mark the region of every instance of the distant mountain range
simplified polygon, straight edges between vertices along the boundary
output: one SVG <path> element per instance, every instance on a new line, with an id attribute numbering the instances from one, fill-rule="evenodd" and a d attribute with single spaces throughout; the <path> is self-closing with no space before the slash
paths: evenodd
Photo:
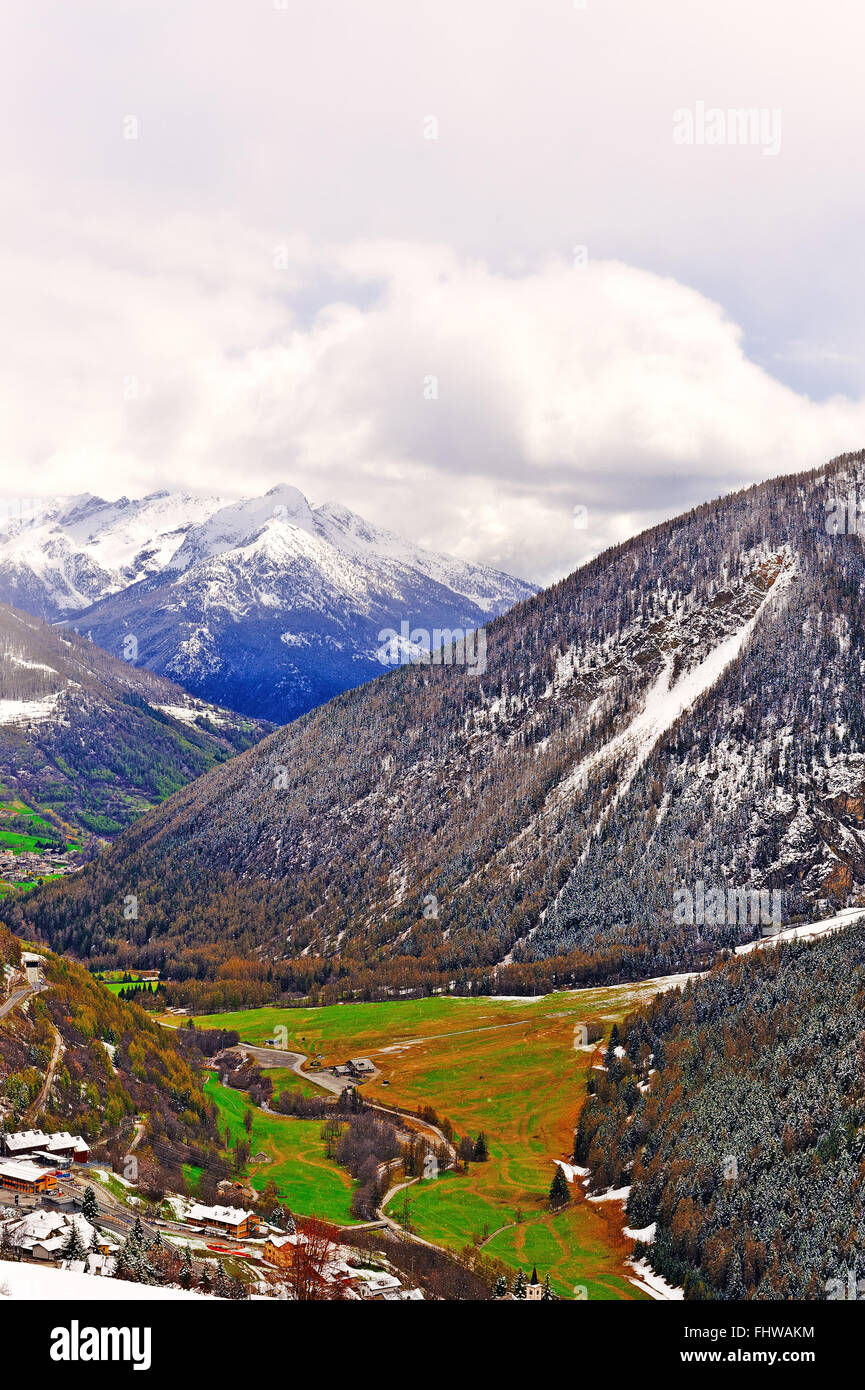
<path id="1" fill-rule="evenodd" d="M 536 591 L 533 586 L 496 571 L 437 554 L 370 524 L 337 503 L 312 508 L 296 487 L 278 486 L 262 497 L 233 501 L 160 492 L 139 500 L 106 501 L 89 495 L 63 500 L 31 515 L 10 519 L 0 531 L 0 600 L 51 622 L 65 621 L 111 653 L 164 675 L 200 698 L 282 723 L 383 672 L 388 658 L 378 634 L 385 630 L 473 630 Z"/>
<path id="2" fill-rule="evenodd" d="M 172 792 L 262 737 L 273 726 L 196 700 L 172 682 L 111 656 L 75 633 L 51 627 L 27 614 L 0 604 L 0 802 L 20 801 L 68 832 L 109 838 Z"/>
<path id="3" fill-rule="evenodd" d="M 274 971 L 285 989 L 354 982 L 360 987 L 514 990 L 667 973 L 761 931 L 753 906 L 731 916 L 728 893 L 778 894 L 784 922 L 812 917 L 861 900 L 865 887 L 865 556 L 855 500 L 865 496 L 865 455 L 857 453 L 811 473 L 776 479 L 696 509 L 617 547 L 489 624 L 485 675 L 457 665 L 407 666 L 332 701 L 177 793 L 127 832 L 86 872 L 27 901 L 28 926 L 59 945 L 111 961 L 130 950 L 117 931 L 116 900 L 137 891 L 143 904 L 135 948 L 142 963 L 189 962 L 188 974 L 205 974 L 228 955 L 253 957 L 272 997 Z M 724 910 L 703 911 L 708 891 L 723 893 Z"/>

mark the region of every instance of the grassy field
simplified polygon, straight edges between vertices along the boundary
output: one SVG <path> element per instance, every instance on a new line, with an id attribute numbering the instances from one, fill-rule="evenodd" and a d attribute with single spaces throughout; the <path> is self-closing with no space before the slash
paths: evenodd
<path id="1" fill-rule="evenodd" d="M 246 1042 L 261 1044 L 284 1032 L 288 1047 L 312 1055 L 322 1051 L 327 1062 L 361 1055 L 418 1039 L 514 1024 L 524 1020 L 541 1020 L 556 1009 L 575 1021 L 583 1017 L 594 1017 L 598 1010 L 620 1009 L 624 995 L 615 988 L 556 994 L 530 999 L 437 997 L 399 1002 L 343 1004 L 320 1008 L 291 1008 L 270 1007 L 196 1016 L 195 1025 L 236 1030 Z M 646 997 L 652 992 L 647 985 L 627 986 L 628 998 Z M 177 1026 L 178 1019 L 169 1015 L 164 1020 Z"/>
<path id="2" fill-rule="evenodd" d="M 274 1067 L 267 1069 L 267 1075 L 272 1081 L 275 1099 L 287 1089 L 304 1097 L 321 1097 L 322 1091 L 320 1087 L 298 1075 L 294 1072 L 287 1068 Z"/>
<path id="3" fill-rule="evenodd" d="M 269 1115 L 253 1107 L 253 1121 L 251 1135 L 252 1153 L 265 1152 L 272 1161 L 262 1164 L 250 1164 L 244 1171 L 256 1191 L 262 1191 L 270 1178 L 275 1182 L 282 1197 L 294 1211 L 304 1215 L 314 1215 L 341 1225 L 352 1223 L 350 1205 L 353 1183 L 348 1173 L 326 1157 L 321 1132 L 321 1122 Z M 205 1084 L 205 1090 L 219 1110 L 219 1127 L 221 1132 L 228 1128 L 232 1143 L 247 1136 L 243 1121 L 250 1102 L 244 1093 L 223 1086 L 212 1075 Z"/>
<path id="4" fill-rule="evenodd" d="M 369 1054 L 381 1074 L 364 1086 L 364 1096 L 413 1109 L 428 1103 L 450 1120 L 459 1134 L 486 1132 L 491 1152 L 489 1163 L 471 1165 L 468 1174 L 451 1173 L 408 1189 L 406 1216 L 417 1235 L 454 1249 L 482 1241 L 485 1252 L 516 1269 L 537 1263 L 541 1276 L 549 1273 L 554 1289 L 565 1297 L 638 1298 L 645 1296 L 628 1280 L 624 1259 L 631 1245 L 621 1234 L 620 1207 L 588 1202 L 577 1185 L 570 1208 L 553 1216 L 548 1209 L 548 1193 L 556 1158 L 568 1159 L 592 1053 L 579 1047 L 579 1025 L 589 1019 L 603 1020 L 606 1029 L 657 987 L 646 984 L 558 994 L 532 1000 L 434 998 L 400 1003 L 338 1005 L 322 1009 L 262 1009 L 198 1018 L 197 1023 L 236 1029 L 244 1040 L 260 1043 L 284 1028 L 286 1046 L 310 1055 L 320 1050 L 328 1062 Z M 388 1213 L 402 1220 L 406 1198 L 398 1193 Z"/>

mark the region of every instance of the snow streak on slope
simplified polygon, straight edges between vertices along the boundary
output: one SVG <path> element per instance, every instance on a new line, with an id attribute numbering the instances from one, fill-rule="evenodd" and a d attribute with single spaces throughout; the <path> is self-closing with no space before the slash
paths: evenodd
<path id="1" fill-rule="evenodd" d="M 657 679 L 648 691 L 643 708 L 626 728 L 574 770 L 558 792 L 567 795 L 583 787 L 603 768 L 624 759 L 623 767 L 618 779 L 613 805 L 626 793 L 635 775 L 663 734 L 716 683 L 728 666 L 740 655 L 763 612 L 789 584 L 796 570 L 790 551 L 785 549 L 776 578 L 753 615 L 707 654 L 702 661 L 671 683 L 675 653 L 670 652 Z"/>

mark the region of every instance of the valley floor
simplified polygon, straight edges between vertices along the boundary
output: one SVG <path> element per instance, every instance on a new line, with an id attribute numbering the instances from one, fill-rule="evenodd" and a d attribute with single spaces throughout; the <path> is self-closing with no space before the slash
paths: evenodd
<path id="1" fill-rule="evenodd" d="M 566 1210 L 551 1214 L 547 1198 L 557 1159 L 569 1160 L 588 1069 L 598 1059 L 595 1047 L 583 1045 L 581 1027 L 588 1019 L 602 1022 L 606 1031 L 639 1002 L 687 978 L 676 977 L 632 985 L 562 993 L 529 1000 L 432 998 L 405 1002 L 339 1005 L 316 1009 L 269 1008 L 198 1017 L 195 1025 L 236 1029 L 244 1041 L 259 1045 L 258 1058 L 268 1064 L 263 1044 L 275 1042 L 332 1066 L 357 1055 L 371 1058 L 377 1074 L 362 1087 L 365 1100 L 415 1111 L 426 1105 L 451 1121 L 458 1135 L 485 1133 L 491 1150 L 489 1162 L 470 1164 L 468 1173 L 448 1171 L 436 1179 L 415 1183 L 394 1194 L 385 1210 L 419 1237 L 454 1250 L 473 1244 L 514 1270 L 537 1265 L 542 1277 L 548 1273 L 555 1291 L 566 1298 L 627 1299 L 646 1297 L 627 1261 L 634 1244 L 624 1236 L 621 1205 L 588 1203 L 578 1182 L 571 1183 L 572 1200 Z M 274 1163 L 251 1171 L 256 1188 L 272 1176 L 293 1209 L 337 1218 L 336 1207 L 348 1202 L 350 1191 L 337 1192 L 333 1179 L 341 1172 L 294 1136 L 308 1122 L 265 1116 L 255 1111 L 253 1148 L 274 1146 Z M 243 1114 L 247 1098 L 210 1082 L 208 1088 L 223 1109 Z"/>

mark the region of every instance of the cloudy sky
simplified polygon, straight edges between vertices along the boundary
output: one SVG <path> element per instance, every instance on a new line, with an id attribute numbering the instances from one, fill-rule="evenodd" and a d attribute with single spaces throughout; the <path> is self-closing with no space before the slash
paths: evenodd
<path id="1" fill-rule="evenodd" d="M 646 524 L 751 480 L 814 465 L 865 442 L 865 402 L 861 57 L 865 19 L 859 0 L 725 0 L 410 0 L 85 0 L 47 7 L 12 0 L 4 9 L 0 82 L 3 216 L 0 454 L 4 495 L 138 494 L 164 487 L 242 495 L 290 481 L 316 502 L 332 498 L 422 542 L 544 582 Z M 738 110 L 758 112 L 753 128 L 726 117 Z"/>

